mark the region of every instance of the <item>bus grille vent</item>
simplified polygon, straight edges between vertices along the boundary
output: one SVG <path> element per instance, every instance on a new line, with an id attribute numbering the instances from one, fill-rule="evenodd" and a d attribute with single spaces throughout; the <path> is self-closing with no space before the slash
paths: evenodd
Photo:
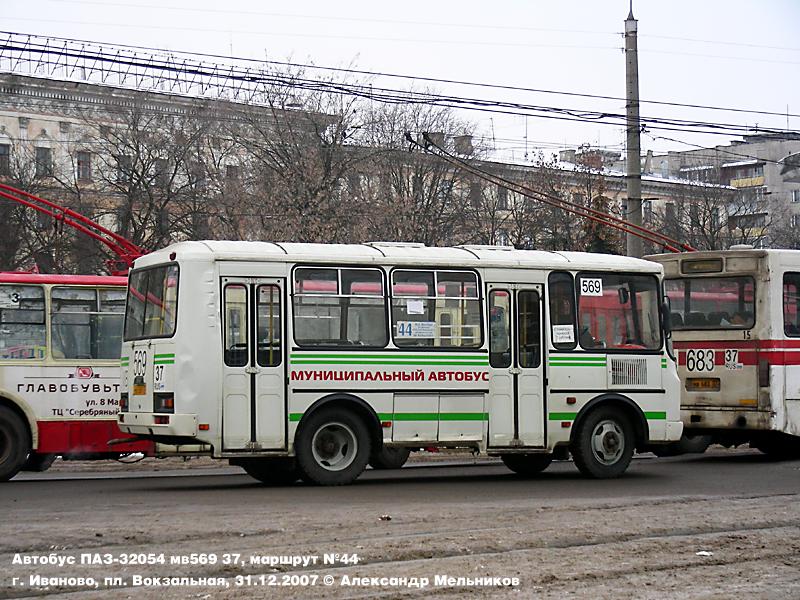
<path id="1" fill-rule="evenodd" d="M 611 363 L 612 385 L 622 385 L 626 386 L 635 385 L 647 385 L 647 368 L 646 359 L 642 358 L 615 358 L 611 357 Z"/>

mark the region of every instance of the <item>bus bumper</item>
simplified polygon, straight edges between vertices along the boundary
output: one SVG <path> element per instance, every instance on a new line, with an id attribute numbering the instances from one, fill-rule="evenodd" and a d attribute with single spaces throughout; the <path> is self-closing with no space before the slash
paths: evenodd
<path id="1" fill-rule="evenodd" d="M 679 441 L 681 438 L 683 432 L 684 426 L 682 421 L 666 421 L 666 440 L 671 441 Z"/>
<path id="2" fill-rule="evenodd" d="M 191 414 L 175 414 L 153 413 L 126 412 L 118 414 L 118 424 L 121 431 L 137 435 L 147 436 L 196 437 L 198 433 L 198 422 L 197 415 Z"/>

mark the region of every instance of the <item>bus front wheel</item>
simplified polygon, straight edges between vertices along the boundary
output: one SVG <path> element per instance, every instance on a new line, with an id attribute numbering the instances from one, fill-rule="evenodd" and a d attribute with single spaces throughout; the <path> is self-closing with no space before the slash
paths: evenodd
<path id="1" fill-rule="evenodd" d="M 322 408 L 309 416 L 308 421 L 302 424 L 296 438 L 296 452 L 301 477 L 308 482 L 320 485 L 344 485 L 352 482 L 364 471 L 371 453 L 370 438 L 362 420 L 347 410 Z"/>
<path id="2" fill-rule="evenodd" d="M 27 429 L 21 418 L 7 406 L 0 406 L 0 481 L 7 481 L 16 475 L 25 463 L 31 450 L 31 444 Z"/>
<path id="3" fill-rule="evenodd" d="M 552 454 L 508 454 L 501 455 L 501 459 L 507 468 L 519 475 L 526 477 L 533 476 L 545 470 L 550 464 L 553 458 Z"/>
<path id="4" fill-rule="evenodd" d="M 582 474 L 598 479 L 619 477 L 626 470 L 630 463 L 634 452 L 635 442 L 633 429 L 626 417 L 618 411 L 608 407 L 601 407 L 592 411 L 579 423 L 570 448 L 575 464 Z"/>

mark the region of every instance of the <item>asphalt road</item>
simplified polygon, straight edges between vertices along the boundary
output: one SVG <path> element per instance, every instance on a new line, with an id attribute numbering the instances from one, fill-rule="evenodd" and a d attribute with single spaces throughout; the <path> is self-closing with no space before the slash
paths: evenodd
<path id="1" fill-rule="evenodd" d="M 73 505 L 76 512 L 108 507 L 109 501 L 119 506 L 146 505 L 154 509 L 173 507 L 176 502 L 213 505 L 230 502 L 243 503 L 268 500 L 273 506 L 294 506 L 329 502 L 334 497 L 340 502 L 381 506 L 417 500 L 422 493 L 428 502 L 449 502 L 455 497 L 492 498 L 497 501 L 522 498 L 536 500 L 611 499 L 615 498 L 708 496 L 714 497 L 800 494 L 800 461 L 773 461 L 754 450 L 732 450 L 670 458 L 652 458 L 648 455 L 636 458 L 624 476 L 618 479 L 597 481 L 583 478 L 571 462 L 556 462 L 534 479 L 520 479 L 500 464 L 414 466 L 394 471 L 366 471 L 353 485 L 339 488 L 320 488 L 299 483 L 293 486 L 272 488 L 263 486 L 236 468 L 141 473 L 28 473 L 0 486 L 0 503 L 7 507 L 14 504 L 45 512 L 54 506 L 62 507 Z"/>
<path id="2" fill-rule="evenodd" d="M 498 463 L 404 468 L 396 471 L 368 471 L 353 485 L 334 489 L 309 486 L 267 487 L 229 468 L 104 475 L 57 473 L 30 474 L 0 485 L 0 598 L 35 597 L 166 599 L 278 597 L 283 598 L 559 598 L 726 598 L 740 595 L 763 599 L 800 597 L 800 461 L 772 462 L 756 451 L 714 451 L 706 454 L 672 458 L 637 457 L 622 479 L 598 481 L 581 478 L 571 462 L 557 462 L 535 479 L 520 479 Z M 268 564 L 258 558 L 287 557 L 296 563 Z M 131 558 L 161 557 L 162 562 L 130 563 Z M 53 556 L 57 563 L 36 564 L 36 558 Z M 322 564 L 325 554 L 338 557 L 333 564 Z M 94 556 L 98 562 L 83 562 L 83 556 Z M 226 565 L 224 557 L 242 557 Z M 357 555 L 358 565 L 344 560 Z M 426 586 L 405 585 L 425 580 Z"/>

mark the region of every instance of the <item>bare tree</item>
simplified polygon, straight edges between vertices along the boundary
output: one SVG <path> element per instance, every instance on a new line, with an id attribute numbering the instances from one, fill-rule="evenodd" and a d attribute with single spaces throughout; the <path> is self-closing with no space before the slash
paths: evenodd
<path id="1" fill-rule="evenodd" d="M 361 140 L 370 147 L 381 149 L 380 155 L 372 157 L 369 176 L 375 182 L 371 187 L 369 222 L 370 236 L 374 239 L 416 241 L 431 245 L 452 244 L 475 238 L 474 220 L 470 218 L 470 197 L 477 184 L 467 172 L 408 143 L 405 136 L 408 132 L 421 141 L 423 132 L 430 132 L 437 143 L 445 144 L 450 151 L 463 150 L 474 158 L 480 156 L 480 148 L 455 148 L 454 136 L 463 136 L 466 140 L 472 132 L 472 126 L 456 117 L 451 109 L 412 104 L 370 105 Z"/>
<path id="2" fill-rule="evenodd" d="M 266 87 L 260 99 L 261 105 L 253 106 L 242 112 L 242 121 L 236 134 L 243 150 L 247 155 L 251 171 L 247 183 L 248 193 L 244 199 L 243 211 L 253 217 L 252 232 L 268 239 L 303 241 L 346 241 L 355 234 L 354 208 L 342 195 L 345 182 L 355 166 L 365 158 L 365 152 L 353 149 L 350 144 L 359 127 L 359 99 L 345 95 L 304 89 L 284 83 L 304 78 L 302 71 L 284 75 L 282 83 Z"/>

